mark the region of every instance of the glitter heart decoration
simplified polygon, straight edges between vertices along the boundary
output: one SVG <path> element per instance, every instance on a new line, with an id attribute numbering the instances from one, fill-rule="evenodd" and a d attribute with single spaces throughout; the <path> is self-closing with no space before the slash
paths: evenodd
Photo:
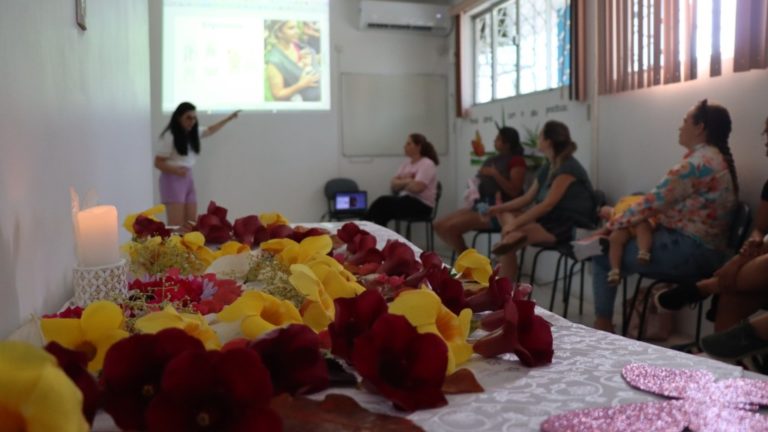
<path id="1" fill-rule="evenodd" d="M 663 431 L 676 432 L 688 429 L 697 432 L 736 431 L 768 431 L 768 417 L 755 412 L 761 406 L 768 406 L 768 381 L 764 381 L 740 378 L 715 381 L 715 377 L 707 371 L 664 368 L 641 364 L 631 364 L 623 368 L 622 375 L 628 384 L 638 389 L 674 399 L 663 401 L 657 401 L 572 411 L 550 417 L 540 425 L 543 432 L 576 432 L 589 431 L 620 432 Z"/>

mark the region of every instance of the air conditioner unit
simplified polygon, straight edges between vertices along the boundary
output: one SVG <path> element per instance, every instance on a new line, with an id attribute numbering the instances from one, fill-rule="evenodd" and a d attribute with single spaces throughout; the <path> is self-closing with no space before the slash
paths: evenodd
<path id="1" fill-rule="evenodd" d="M 448 6 L 376 0 L 360 0 L 360 29 L 381 29 L 418 31 L 430 34 L 444 36 L 448 35 L 451 29 L 451 19 Z"/>

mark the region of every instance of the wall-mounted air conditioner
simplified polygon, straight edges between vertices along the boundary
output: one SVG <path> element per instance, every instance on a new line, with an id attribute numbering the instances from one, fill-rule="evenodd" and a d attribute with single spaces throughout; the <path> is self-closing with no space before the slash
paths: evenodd
<path id="1" fill-rule="evenodd" d="M 376 0 L 360 0 L 360 29 L 385 29 L 418 31 L 430 34 L 445 36 L 449 34 L 451 27 L 451 19 L 448 6 Z"/>

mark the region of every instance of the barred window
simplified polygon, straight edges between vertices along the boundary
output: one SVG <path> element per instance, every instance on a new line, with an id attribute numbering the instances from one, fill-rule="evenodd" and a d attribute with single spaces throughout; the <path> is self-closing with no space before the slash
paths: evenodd
<path id="1" fill-rule="evenodd" d="M 570 23 L 569 0 L 507 0 L 496 4 L 473 17 L 475 66 L 474 71 L 475 103 L 481 103 L 568 85 L 570 73 Z"/>

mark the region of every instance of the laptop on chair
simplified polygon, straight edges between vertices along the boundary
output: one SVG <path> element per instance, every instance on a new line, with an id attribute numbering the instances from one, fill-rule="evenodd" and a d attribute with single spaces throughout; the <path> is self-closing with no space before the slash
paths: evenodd
<path id="1" fill-rule="evenodd" d="M 351 216 L 364 214 L 367 210 L 367 191 L 354 191 L 352 192 L 336 192 L 334 196 L 334 214 L 340 214 L 349 215 Z"/>

